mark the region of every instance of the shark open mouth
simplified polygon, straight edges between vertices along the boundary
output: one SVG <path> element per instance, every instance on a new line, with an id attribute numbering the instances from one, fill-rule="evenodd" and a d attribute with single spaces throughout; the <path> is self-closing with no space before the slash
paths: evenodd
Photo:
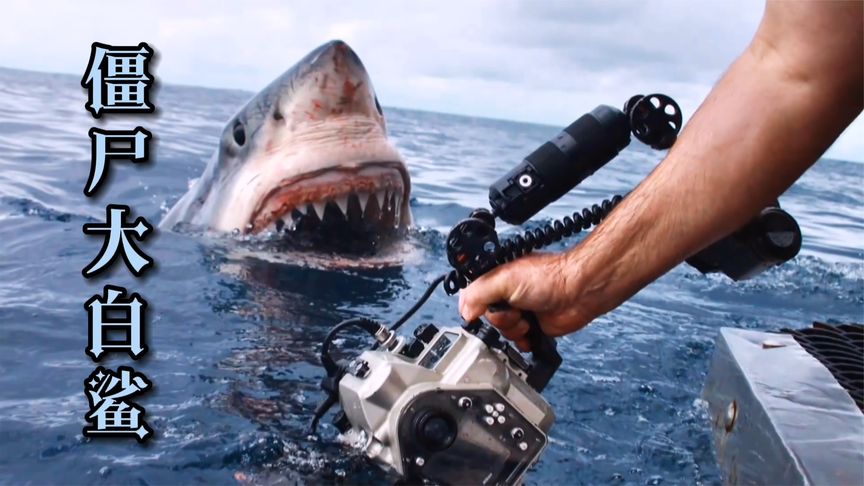
<path id="1" fill-rule="evenodd" d="M 353 253 L 374 253 L 385 241 L 402 234 L 406 229 L 407 215 L 403 214 L 410 183 L 403 164 L 396 162 L 371 162 L 352 168 L 328 168 L 283 180 L 262 199 L 252 214 L 248 231 L 254 233 L 269 231 L 279 235 L 279 239 L 302 248 Z"/>

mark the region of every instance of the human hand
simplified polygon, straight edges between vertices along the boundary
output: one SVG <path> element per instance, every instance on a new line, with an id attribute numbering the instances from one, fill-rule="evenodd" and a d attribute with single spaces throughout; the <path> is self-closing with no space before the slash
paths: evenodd
<path id="1" fill-rule="evenodd" d="M 459 311 L 463 320 L 470 321 L 484 315 L 491 324 L 498 328 L 505 337 L 515 342 L 522 351 L 531 350 L 526 337 L 530 326 L 522 316 L 522 311 L 534 311 L 542 330 L 548 336 L 556 337 L 581 329 L 600 313 L 581 299 L 578 267 L 566 253 L 534 253 L 500 266 L 471 283 L 460 295 Z M 512 308 L 499 311 L 489 311 L 489 305 L 504 302 Z"/>

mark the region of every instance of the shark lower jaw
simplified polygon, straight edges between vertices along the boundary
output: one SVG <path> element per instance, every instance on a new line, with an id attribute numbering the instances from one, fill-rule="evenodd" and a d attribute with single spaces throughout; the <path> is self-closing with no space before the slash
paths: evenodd
<path id="1" fill-rule="evenodd" d="M 408 202 L 410 183 L 404 165 L 400 162 L 369 162 L 356 167 L 324 169 L 281 181 L 262 198 L 253 212 L 246 229 L 246 233 L 265 234 L 271 239 L 287 243 L 291 246 L 313 250 L 346 253 L 373 253 L 387 242 L 404 234 L 410 221 Z"/>

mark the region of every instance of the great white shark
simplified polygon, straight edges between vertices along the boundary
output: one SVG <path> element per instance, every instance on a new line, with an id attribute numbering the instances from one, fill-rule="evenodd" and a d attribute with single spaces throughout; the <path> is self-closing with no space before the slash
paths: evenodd
<path id="1" fill-rule="evenodd" d="M 218 147 L 201 176 L 165 216 L 159 226 L 173 229 L 180 224 L 213 231 L 267 235 L 305 249 L 353 253 L 374 253 L 388 242 L 403 235 L 413 220 L 409 206 L 410 180 L 404 160 L 388 138 L 385 118 L 369 77 L 359 57 L 345 42 L 334 40 L 315 49 L 256 95 L 228 121 L 221 134 Z"/>

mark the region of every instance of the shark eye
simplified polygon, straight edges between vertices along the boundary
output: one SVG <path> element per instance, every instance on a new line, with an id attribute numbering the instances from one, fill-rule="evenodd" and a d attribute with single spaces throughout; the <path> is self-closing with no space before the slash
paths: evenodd
<path id="1" fill-rule="evenodd" d="M 274 110 L 273 115 L 274 120 L 279 121 L 283 120 L 285 118 L 284 117 L 278 107 Z"/>
<path id="2" fill-rule="evenodd" d="M 242 146 L 245 144 L 246 138 L 245 128 L 241 122 L 237 121 L 234 126 L 233 131 L 233 137 L 238 146 Z"/>
<path id="3" fill-rule="evenodd" d="M 375 96 L 375 105 L 379 115 L 383 116 L 383 111 L 378 100 L 377 96 Z"/>

